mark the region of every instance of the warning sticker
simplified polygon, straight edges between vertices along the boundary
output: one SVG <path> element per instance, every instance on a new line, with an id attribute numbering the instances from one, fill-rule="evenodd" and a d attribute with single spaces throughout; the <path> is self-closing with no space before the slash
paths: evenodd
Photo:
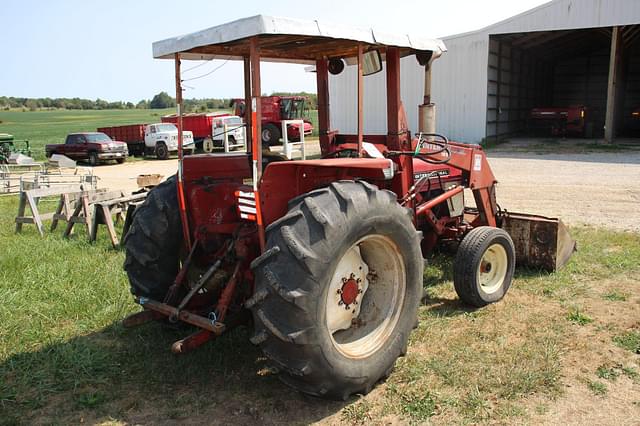
<path id="1" fill-rule="evenodd" d="M 481 171 L 482 163 L 482 155 L 480 154 L 476 154 L 474 155 L 474 159 L 473 170 L 476 171 Z"/>

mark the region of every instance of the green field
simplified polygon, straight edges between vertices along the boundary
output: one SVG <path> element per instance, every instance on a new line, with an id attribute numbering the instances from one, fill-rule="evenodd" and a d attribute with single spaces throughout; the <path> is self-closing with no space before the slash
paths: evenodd
<path id="1" fill-rule="evenodd" d="M 0 111 L 0 133 L 10 133 L 17 139 L 25 139 L 30 141 L 34 158 L 41 160 L 45 158 L 44 145 L 55 143 L 63 143 L 65 136 L 70 132 L 95 131 L 99 127 L 122 125 L 129 124 L 159 122 L 161 116 L 174 113 L 176 109 L 155 110 L 136 109 L 128 110 L 62 110 L 23 112 Z M 314 126 L 314 135 L 317 135 L 317 111 L 311 111 L 311 120 Z"/>
<path id="2" fill-rule="evenodd" d="M 23 233 L 15 236 L 13 220 L 17 210 L 17 197 L 0 197 L 0 404 L 0 424 L 151 424 L 181 422 L 197 424 L 305 424 L 316 421 L 350 424 L 420 423 L 453 424 L 486 423 L 554 423 L 555 411 L 564 404 L 577 404 L 584 409 L 601 403 L 615 404 L 623 391 L 628 402 L 623 408 L 635 414 L 640 407 L 640 325 L 637 318 L 640 305 L 640 235 L 583 228 L 571 229 L 581 249 L 563 271 L 553 274 L 521 268 L 507 297 L 501 302 L 476 311 L 459 302 L 452 288 L 450 257 L 432 257 L 423 279 L 430 300 L 419 311 L 420 325 L 412 336 L 407 356 L 398 361 L 396 371 L 365 398 L 356 396 L 345 402 L 325 401 L 302 395 L 281 384 L 258 349 L 248 342 L 252 330 L 242 327 L 187 355 L 173 356 L 169 349 L 172 342 L 193 332 L 189 327 L 177 328 L 155 323 L 128 330 L 119 325 L 122 318 L 138 309 L 129 293 L 127 277 L 122 269 L 123 251 L 112 249 L 102 229 L 96 244 L 90 245 L 81 227 L 69 241 L 62 238 L 60 229 L 41 238 L 33 226 L 26 225 Z M 42 210 L 54 208 L 51 202 L 42 201 Z"/>
<path id="3" fill-rule="evenodd" d="M 129 124 L 159 122 L 162 115 L 174 113 L 176 109 L 156 110 L 134 110 L 62 110 L 23 112 L 4 111 L 0 112 L 0 133 L 10 133 L 17 139 L 25 139 L 30 141 L 34 157 L 39 160 L 44 159 L 44 148 L 45 144 L 63 143 L 66 135 L 71 132 L 94 131 L 99 127 Z"/>

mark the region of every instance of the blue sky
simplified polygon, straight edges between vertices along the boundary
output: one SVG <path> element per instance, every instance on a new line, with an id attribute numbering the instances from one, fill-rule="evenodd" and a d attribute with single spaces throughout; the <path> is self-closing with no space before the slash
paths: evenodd
<path id="1" fill-rule="evenodd" d="M 426 36 L 440 37 L 477 29 L 544 3 L 544 0 L 436 0 L 358 1 L 336 0 L 306 1 L 270 0 L 256 1 L 156 0 L 66 1 L 2 0 L 0 7 L 0 48 L 3 56 L 0 68 L 0 95 L 27 97 L 77 97 L 93 99 L 136 101 L 149 98 L 163 90 L 174 95 L 173 61 L 152 59 L 151 50 L 152 42 L 253 15 L 262 14 L 321 20 L 336 24 L 364 27 L 402 33 L 421 33 Z M 190 82 L 184 97 L 233 97 L 242 95 L 242 69 L 239 63 L 229 62 L 208 77 Z M 262 92 L 285 91 L 315 91 L 315 77 L 296 65 L 266 64 L 263 68 Z M 201 75 L 220 65 L 222 61 L 212 61 L 187 74 L 185 78 Z M 197 64 L 186 63 L 185 68 Z"/>

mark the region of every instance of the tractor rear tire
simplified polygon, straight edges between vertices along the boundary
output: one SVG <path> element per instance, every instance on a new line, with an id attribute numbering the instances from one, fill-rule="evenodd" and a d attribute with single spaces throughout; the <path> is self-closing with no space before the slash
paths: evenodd
<path id="1" fill-rule="evenodd" d="M 177 198 L 176 178 L 173 176 L 151 190 L 143 204 L 135 210 L 131 226 L 123 241 L 126 253 L 124 266 L 130 281 L 131 291 L 134 295 L 148 297 L 161 302 L 179 271 L 180 250 L 182 239 L 182 230 Z"/>
<path id="2" fill-rule="evenodd" d="M 279 379 L 301 392 L 325 398 L 343 400 L 356 393 L 367 394 L 377 382 L 390 374 L 398 357 L 406 353 L 409 335 L 417 322 L 417 311 L 422 293 L 423 260 L 420 249 L 420 234 L 414 228 L 410 212 L 399 205 L 394 194 L 362 181 L 340 181 L 290 200 L 288 213 L 267 228 L 267 243 L 265 252 L 251 263 L 256 279 L 255 293 L 244 305 L 252 310 L 256 333 L 251 339 L 252 343 L 259 344 L 265 355 L 280 371 Z"/>
<path id="3" fill-rule="evenodd" d="M 465 236 L 459 246 L 454 263 L 454 287 L 461 300 L 475 307 L 482 307 L 501 300 L 509 289 L 513 278 L 515 267 L 515 250 L 513 242 L 508 233 L 502 229 L 486 226 L 481 226 L 473 229 Z"/>
<path id="4" fill-rule="evenodd" d="M 262 139 L 262 144 L 264 147 L 268 147 L 272 146 L 277 145 L 281 137 L 281 133 L 279 128 L 273 124 L 270 123 L 265 125 L 262 129 L 261 133 Z"/>

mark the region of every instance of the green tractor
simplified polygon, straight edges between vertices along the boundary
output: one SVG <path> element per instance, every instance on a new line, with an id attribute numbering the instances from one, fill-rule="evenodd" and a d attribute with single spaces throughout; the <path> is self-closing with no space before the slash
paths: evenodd
<path id="1" fill-rule="evenodd" d="M 14 136 L 6 133 L 0 133 L 0 164 L 7 164 L 12 153 L 16 153 L 25 155 L 31 157 L 31 152 L 29 142 L 28 140 L 14 140 Z"/>

